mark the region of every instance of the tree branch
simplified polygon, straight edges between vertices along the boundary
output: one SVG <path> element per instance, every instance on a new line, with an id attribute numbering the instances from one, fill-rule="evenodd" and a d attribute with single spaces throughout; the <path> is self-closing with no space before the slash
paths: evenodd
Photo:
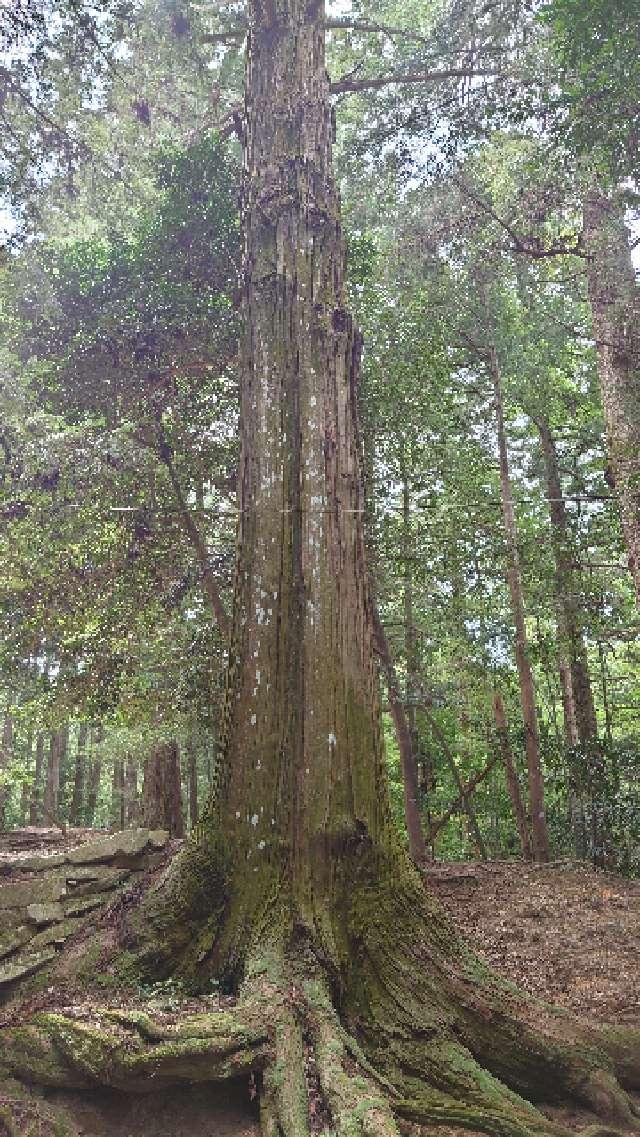
<path id="1" fill-rule="evenodd" d="M 427 841 L 432 844 L 439 833 L 459 809 L 464 802 L 477 787 L 493 770 L 497 764 L 500 756 L 497 752 L 485 766 L 468 781 L 449 808 L 443 815 L 432 822 Z"/>
<path id="2" fill-rule="evenodd" d="M 399 28 L 373 22 L 346 18 L 332 18 L 325 20 L 324 26 L 326 30 L 348 31 L 356 31 L 367 34 L 383 34 L 390 37 L 399 37 L 409 39 L 416 42 L 426 43 L 430 42 L 427 37 L 403 28 Z"/>
<path id="3" fill-rule="evenodd" d="M 158 429 L 158 451 L 167 470 L 177 503 L 182 524 L 195 552 L 202 575 L 203 585 L 216 619 L 221 634 L 226 640 L 229 630 L 229 622 L 221 598 L 217 583 L 211 568 L 204 540 L 187 504 L 172 458 L 172 452 L 159 426 Z"/>
<path id="4" fill-rule="evenodd" d="M 362 90 L 381 89 L 390 85 L 406 85 L 439 82 L 446 79 L 455 78 L 467 78 L 495 76 L 500 75 L 500 71 L 488 69 L 471 70 L 467 68 L 452 68 L 448 69 L 420 72 L 397 73 L 377 78 L 354 79 L 350 78 L 334 81 L 331 85 L 331 93 L 357 92 Z"/>
<path id="5" fill-rule="evenodd" d="M 581 233 L 570 244 L 561 238 L 553 240 L 549 246 L 544 246 L 541 239 L 535 235 L 518 233 L 506 219 L 500 216 L 486 200 L 474 191 L 472 187 L 462 178 L 453 176 L 452 180 L 456 186 L 489 217 L 493 220 L 505 231 L 512 241 L 511 251 L 524 254 L 534 259 L 544 259 L 562 255 L 572 255 L 583 258 L 587 256 L 582 247 Z"/>

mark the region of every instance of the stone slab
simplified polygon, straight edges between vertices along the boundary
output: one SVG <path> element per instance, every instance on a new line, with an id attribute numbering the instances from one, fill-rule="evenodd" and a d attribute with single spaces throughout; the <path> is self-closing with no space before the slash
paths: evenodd
<path id="1" fill-rule="evenodd" d="M 150 834 L 148 828 L 122 831 L 87 843 L 69 851 L 67 857 L 69 863 L 75 865 L 81 865 L 107 862 L 119 856 L 130 858 L 137 858 L 148 846 L 150 842 Z"/>
<path id="2" fill-rule="evenodd" d="M 13 882 L 0 886 L 0 909 L 24 908 L 31 904 L 56 902 L 65 894 L 64 876 L 57 872 L 43 877 L 38 877 L 27 880 Z"/>
<path id="3" fill-rule="evenodd" d="M 113 868 L 109 866 L 95 865 L 97 866 L 74 866 L 67 876 L 67 895 L 72 898 L 108 892 L 117 888 L 127 880 L 131 874 L 131 870 Z"/>
<path id="4" fill-rule="evenodd" d="M 27 906 L 26 912 L 28 921 L 37 925 L 41 925 L 53 923 L 62 920 L 64 914 L 62 904 L 55 902 L 46 904 L 32 904 Z"/>
<path id="5" fill-rule="evenodd" d="M 42 952 L 31 955 L 23 955 L 0 966 L 0 987 L 32 974 L 55 958 L 57 952 L 51 948 Z"/>
<path id="6" fill-rule="evenodd" d="M 0 909 L 0 935 L 10 932 L 25 922 L 25 912 L 24 908 Z"/>
<path id="7" fill-rule="evenodd" d="M 65 852 L 57 852 L 59 853 L 36 855 L 17 858 L 11 863 L 11 871 L 44 871 L 64 865 L 67 859 Z"/>
<path id="8" fill-rule="evenodd" d="M 101 896 L 95 896 L 84 899 L 70 899 L 63 902 L 63 910 L 65 918 L 69 917 L 85 915 L 104 905 L 105 899 Z"/>
<path id="9" fill-rule="evenodd" d="M 0 960 L 11 954 L 20 948 L 31 939 L 34 930 L 24 925 L 20 925 L 12 930 L 0 935 Z"/>
<path id="10" fill-rule="evenodd" d="M 52 946 L 58 947 L 63 945 L 66 940 L 80 927 L 83 925 L 84 921 L 79 918 L 65 920 L 52 925 L 35 935 L 29 943 L 29 952 L 38 952 L 47 947 Z"/>
<path id="11" fill-rule="evenodd" d="M 149 843 L 153 848 L 158 849 L 165 848 L 169 840 L 169 832 L 164 830 L 152 830 L 149 834 Z"/>

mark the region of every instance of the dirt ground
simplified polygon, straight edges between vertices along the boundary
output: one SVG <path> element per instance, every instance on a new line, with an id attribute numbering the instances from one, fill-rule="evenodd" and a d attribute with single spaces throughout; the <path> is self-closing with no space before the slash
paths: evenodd
<path id="1" fill-rule="evenodd" d="M 459 929 L 492 966 L 535 995 L 552 1004 L 562 1006 L 588 1018 L 617 1023 L 637 1023 L 640 1013 L 640 881 L 629 881 L 583 865 L 562 863 L 550 866 L 536 867 L 516 862 L 448 863 L 428 869 L 427 884 L 438 896 Z"/>

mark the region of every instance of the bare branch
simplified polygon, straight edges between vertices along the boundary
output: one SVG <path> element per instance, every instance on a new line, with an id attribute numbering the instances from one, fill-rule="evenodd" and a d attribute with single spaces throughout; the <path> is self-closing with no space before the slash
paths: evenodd
<path id="1" fill-rule="evenodd" d="M 377 78 L 354 79 L 350 78 L 335 81 L 331 85 L 331 93 L 355 92 L 373 89 L 381 89 L 387 86 L 400 84 L 405 85 L 439 82 L 451 78 L 468 78 L 496 76 L 501 73 L 496 70 L 471 70 L 467 68 L 453 68 L 441 70 L 420 72 L 397 73 Z"/>
<path id="2" fill-rule="evenodd" d="M 200 42 L 208 44 L 215 44 L 229 42 L 238 42 L 245 38 L 247 32 L 247 28 L 242 26 L 237 27 L 220 32 L 203 34 L 200 38 Z"/>
<path id="3" fill-rule="evenodd" d="M 324 26 L 326 30 L 347 31 L 355 31 L 367 34 L 381 34 L 391 37 L 403 38 L 418 42 L 426 43 L 430 42 L 427 37 L 404 28 L 391 27 L 386 25 L 373 22 L 343 18 L 326 19 Z"/>

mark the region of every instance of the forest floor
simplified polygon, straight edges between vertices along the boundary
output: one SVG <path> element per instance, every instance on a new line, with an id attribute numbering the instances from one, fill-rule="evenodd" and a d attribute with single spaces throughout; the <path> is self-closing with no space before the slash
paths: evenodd
<path id="1" fill-rule="evenodd" d="M 628 880 L 584 865 L 563 863 L 540 867 L 511 861 L 480 863 L 445 863 L 428 867 L 427 884 L 437 894 L 456 925 L 492 967 L 533 994 L 588 1018 L 617 1023 L 637 1023 L 640 1013 L 640 881 Z"/>

